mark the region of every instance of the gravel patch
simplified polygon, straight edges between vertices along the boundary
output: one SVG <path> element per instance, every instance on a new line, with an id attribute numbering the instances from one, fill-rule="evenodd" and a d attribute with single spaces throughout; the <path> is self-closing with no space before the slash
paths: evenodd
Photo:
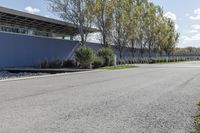
<path id="1" fill-rule="evenodd" d="M 25 72 L 17 73 L 11 73 L 7 71 L 0 71 L 0 80 L 8 79 L 13 78 L 18 78 L 27 77 L 38 76 L 47 75 L 47 73 L 29 73 Z"/>

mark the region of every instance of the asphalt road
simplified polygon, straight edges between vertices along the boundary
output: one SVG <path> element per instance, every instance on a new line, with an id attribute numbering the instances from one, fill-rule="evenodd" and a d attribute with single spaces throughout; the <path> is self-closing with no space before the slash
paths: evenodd
<path id="1" fill-rule="evenodd" d="M 138 68 L 124 70 L 110 71 L 98 71 L 83 73 L 68 74 L 61 76 L 14 81 L 0 82 L 0 133 L 189 133 L 194 130 L 193 119 L 197 110 L 196 104 L 200 101 L 200 62 L 192 62 L 190 63 L 169 64 L 159 65 L 142 65 Z"/>

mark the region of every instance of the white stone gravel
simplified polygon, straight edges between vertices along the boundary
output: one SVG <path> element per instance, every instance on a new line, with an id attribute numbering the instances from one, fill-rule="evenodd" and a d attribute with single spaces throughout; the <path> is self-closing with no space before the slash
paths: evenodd
<path id="1" fill-rule="evenodd" d="M 0 80 L 8 79 L 13 78 L 17 78 L 28 77 L 37 76 L 48 75 L 45 73 L 29 73 L 25 72 L 15 73 L 11 73 L 7 71 L 0 71 Z"/>

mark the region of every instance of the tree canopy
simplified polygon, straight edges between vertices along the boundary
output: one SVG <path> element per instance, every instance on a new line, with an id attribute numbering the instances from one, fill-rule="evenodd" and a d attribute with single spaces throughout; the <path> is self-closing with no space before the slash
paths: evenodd
<path id="1" fill-rule="evenodd" d="M 116 47 L 119 51 L 121 56 L 124 48 L 130 48 L 132 52 L 132 56 L 134 56 L 134 49 L 140 49 L 141 58 L 143 56 L 144 50 L 149 50 L 149 57 L 151 57 L 151 52 L 153 51 L 161 54 L 161 56 L 164 52 L 167 56 L 174 52 L 177 43 L 179 39 L 179 34 L 175 29 L 175 22 L 172 20 L 164 16 L 162 8 L 147 0 L 48 0 L 50 4 L 52 11 L 57 13 L 60 17 L 67 21 L 74 23 L 78 28 L 80 32 L 82 44 L 85 44 L 87 39 L 87 33 L 83 31 L 83 27 L 88 27 L 93 26 L 99 29 L 101 36 L 101 43 L 103 47 L 108 47 L 112 45 Z"/>

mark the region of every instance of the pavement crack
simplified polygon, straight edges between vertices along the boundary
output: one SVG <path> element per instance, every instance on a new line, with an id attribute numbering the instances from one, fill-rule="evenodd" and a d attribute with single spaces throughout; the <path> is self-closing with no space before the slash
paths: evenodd
<path id="1" fill-rule="evenodd" d="M 185 81 L 185 82 L 182 83 L 177 87 L 184 88 L 190 83 L 198 76 L 200 75 L 200 73 L 199 73 L 197 74 L 196 74 L 190 78 Z"/>

